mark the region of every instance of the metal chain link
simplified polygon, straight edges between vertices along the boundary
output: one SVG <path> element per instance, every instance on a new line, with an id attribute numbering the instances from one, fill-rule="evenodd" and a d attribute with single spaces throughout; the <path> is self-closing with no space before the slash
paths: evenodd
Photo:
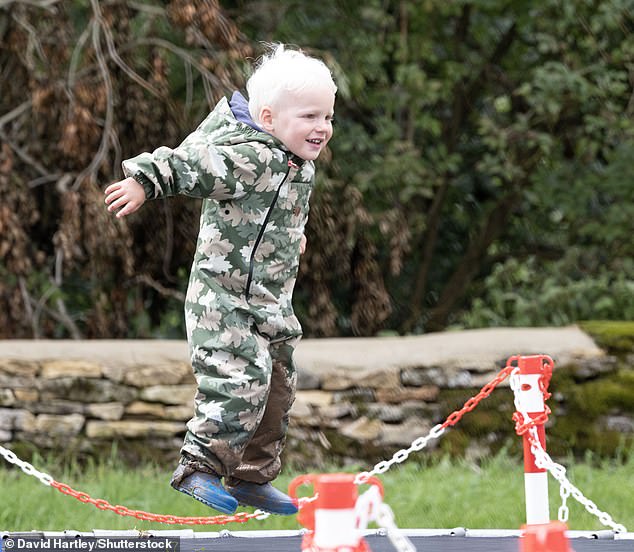
<path id="1" fill-rule="evenodd" d="M 541 445 L 536 425 L 544 423 L 543 417 L 532 419 L 526 411 L 522 409 L 519 397 L 520 385 L 518 373 L 519 369 L 515 369 L 510 378 L 510 385 L 514 395 L 514 402 L 517 416 L 516 423 L 516 428 L 521 428 L 526 435 L 530 446 L 530 450 L 535 458 L 535 466 L 548 471 L 560 484 L 560 495 L 562 503 L 558 510 L 558 520 L 565 523 L 569 517 L 569 509 L 567 505 L 567 499 L 571 496 L 581 504 L 591 514 L 598 518 L 601 524 L 619 533 L 626 533 L 627 529 L 624 525 L 616 523 L 608 513 L 600 510 L 594 502 L 583 495 L 581 491 L 569 481 L 566 475 L 566 468 L 560 464 L 554 462 Z M 547 382 L 543 385 L 547 386 Z"/>
<path id="2" fill-rule="evenodd" d="M 466 413 L 472 411 L 483 399 L 487 398 L 500 383 L 510 376 L 510 386 L 514 394 L 516 430 L 519 435 L 526 434 L 537 466 L 548 471 L 560 484 L 560 493 L 562 504 L 558 512 L 558 519 L 563 522 L 568 521 L 569 511 L 566 501 L 569 495 L 576 499 L 590 514 L 595 515 L 604 526 L 612 527 L 613 531 L 626 533 L 627 529 L 621 524 L 616 523 L 608 513 L 601 510 L 567 479 L 565 467 L 553 461 L 542 447 L 538 437 L 536 425 L 545 423 L 548 411 L 538 418 L 532 419 L 521 407 L 519 397 L 520 384 L 517 367 L 509 364 L 519 357 L 511 357 L 506 367 L 500 371 L 494 379 L 483 387 L 477 395 L 467 400 L 461 409 L 451 413 L 443 423 L 435 426 L 424 436 L 419 437 L 413 441 L 409 448 L 397 451 L 391 459 L 378 462 L 371 471 L 358 473 L 355 478 L 355 484 L 364 484 L 373 476 L 385 473 L 395 464 L 405 462 L 413 452 L 420 451 L 425 448 L 430 440 L 440 438 L 447 427 L 455 425 Z M 70 486 L 57 482 L 49 475 L 39 471 L 30 464 L 18 458 L 12 451 L 0 446 L 0 455 L 9 463 L 18 466 L 25 474 L 37 478 L 42 484 L 53 487 L 65 494 L 72 496 L 85 503 L 90 503 L 102 510 L 109 510 L 123 516 L 131 516 L 143 520 L 172 524 L 225 524 L 231 522 L 244 522 L 250 519 L 265 519 L 270 514 L 258 510 L 252 514 L 242 513 L 231 516 L 199 517 L 183 517 L 150 513 L 136 510 L 131 510 L 124 506 L 113 506 L 103 499 L 93 499 L 88 494 L 74 490 Z M 402 540 L 389 506 L 385 505 L 378 514 L 379 520 L 388 532 L 398 536 L 392 541 L 400 552 L 410 552 L 407 542 Z M 547 399 L 548 381 L 540 379 L 540 387 Z M 314 497 L 303 502 L 313 501 Z"/>
<path id="3" fill-rule="evenodd" d="M 416 549 L 412 543 L 400 530 L 396 524 L 393 512 L 389 505 L 383 502 L 379 507 L 376 517 L 376 520 L 380 527 L 385 529 L 388 537 L 392 544 L 398 552 L 416 552 Z"/>
<path id="4" fill-rule="evenodd" d="M 0 447 L 0 455 L 9 463 L 17 466 L 27 475 L 35 477 L 44 485 L 49 486 L 53 483 L 54 479 L 49 475 L 39 471 L 27 462 L 20 459 L 11 451 L 1 446 Z"/>
<path id="5" fill-rule="evenodd" d="M 553 461 L 551 457 L 542 447 L 538 437 L 536 428 L 532 428 L 528 434 L 528 438 L 530 445 L 530 449 L 535 458 L 535 462 L 537 466 L 550 472 L 553 477 L 560 483 L 560 495 L 562 499 L 562 505 L 559 510 L 563 519 L 559 521 L 567 521 L 569 512 L 566 504 L 566 500 L 570 495 L 581 504 L 591 514 L 598 518 L 602 525 L 612 528 L 615 532 L 622 533 L 626 533 L 628 529 L 623 525 L 615 522 L 611 516 L 606 512 L 599 509 L 595 503 L 584 495 L 567 477 L 565 467 Z"/>
<path id="6" fill-rule="evenodd" d="M 380 527 L 386 531 L 387 536 L 398 552 L 416 552 L 415 548 L 411 542 L 400 530 L 396 524 L 392 510 L 387 504 L 383 502 L 382 492 L 376 485 L 372 485 L 370 488 L 358 497 L 355 505 L 356 525 L 357 530 L 361 531 L 365 530 L 371 521 L 377 523 Z M 342 552 L 349 547 L 341 547 Z"/>
<path id="7" fill-rule="evenodd" d="M 472 411 L 481 401 L 489 396 L 499 384 L 505 380 L 512 371 L 517 369 L 513 366 L 507 365 L 495 377 L 481 389 L 479 393 L 465 402 L 462 408 L 451 413 L 442 424 L 438 424 L 431 429 L 427 435 L 418 438 L 414 440 L 409 448 L 400 450 L 395 453 L 390 460 L 385 460 L 376 464 L 371 471 L 359 473 L 355 479 L 355 484 L 363 484 L 372 476 L 382 474 L 386 472 L 395 464 L 401 463 L 408 459 L 409 455 L 414 452 L 418 452 L 427 446 L 428 442 L 433 439 L 438 439 L 444 432 L 447 427 L 455 425 L 466 413 Z M 518 357 L 511 357 L 510 361 Z"/>
<path id="8" fill-rule="evenodd" d="M 107 500 L 91 498 L 89 494 L 74 490 L 70 486 L 56 481 L 49 475 L 39 471 L 27 462 L 20 459 L 12 451 L 0 446 L 0 454 L 8 463 L 18 466 L 25 474 L 35 477 L 43 484 L 54 488 L 62 493 L 73 497 L 83 503 L 91 504 L 101 510 L 108 510 L 122 516 L 134 517 L 141 520 L 170 524 L 195 525 L 208 525 L 215 524 L 224 525 L 231 522 L 243 523 L 251 519 L 263 520 L 269 517 L 270 513 L 257 510 L 251 514 L 242 512 L 231 516 L 222 515 L 211 517 L 183 517 L 171 515 L 157 514 L 136 510 L 132 510 L 124 506 L 118 505 L 113 506 Z"/>
<path id="9" fill-rule="evenodd" d="M 560 497 L 562 502 L 560 507 L 558 509 L 558 520 L 564 523 L 567 523 L 569 516 L 569 509 L 567 505 L 567 499 L 570 493 L 565 487 L 560 485 Z"/>
<path id="10" fill-rule="evenodd" d="M 257 510 L 253 513 L 240 512 L 232 515 L 221 515 L 209 517 L 184 517 L 167 514 L 159 514 L 147 512 L 139 510 L 133 510 L 121 505 L 112 505 L 107 501 L 103 499 L 95 499 L 86 493 L 74 490 L 68 485 L 53 481 L 51 485 L 64 494 L 71 496 L 84 503 L 93 505 L 101 510 L 111 511 L 121 516 L 132 517 L 142 520 L 174 525 L 225 525 L 232 522 L 243 523 L 251 519 L 255 519 L 259 520 L 266 519 L 270 514 L 261 510 Z"/>
<path id="11" fill-rule="evenodd" d="M 421 450 L 426 447 L 428 442 L 432 439 L 437 439 L 444 433 L 445 429 L 440 423 L 431 429 L 427 435 L 418 438 L 414 440 L 408 449 L 402 449 L 395 453 L 390 460 L 378 462 L 370 472 L 362 472 L 357 475 L 354 482 L 359 485 L 367 482 L 373 476 L 385 473 L 395 464 L 404 462 L 412 452 L 416 452 Z"/>

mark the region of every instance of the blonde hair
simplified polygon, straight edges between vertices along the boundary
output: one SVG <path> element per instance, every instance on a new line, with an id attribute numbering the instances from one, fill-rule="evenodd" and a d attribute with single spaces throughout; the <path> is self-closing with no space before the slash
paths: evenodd
<path id="1" fill-rule="evenodd" d="M 300 50 L 289 49 L 282 44 L 272 44 L 270 48 L 270 53 L 263 56 L 248 80 L 246 86 L 249 99 L 249 111 L 253 120 L 258 123 L 261 109 L 267 105 L 275 107 L 280 97 L 285 93 L 297 93 L 320 86 L 326 86 L 335 94 L 337 89 L 330 71 L 323 61 L 306 55 Z"/>

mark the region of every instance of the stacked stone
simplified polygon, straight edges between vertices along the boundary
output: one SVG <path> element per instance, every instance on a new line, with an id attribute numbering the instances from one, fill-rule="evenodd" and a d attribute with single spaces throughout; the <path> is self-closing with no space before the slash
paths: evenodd
<path id="1" fill-rule="evenodd" d="M 355 464 L 376 458 L 390 457 L 397 449 L 409 447 L 416 438 L 426 435 L 446 414 L 441 395 L 444 390 L 465 389 L 464 400 L 468 399 L 472 390 L 485 384 L 493 378 L 504 364 L 504 360 L 479 366 L 461 367 L 455 364 L 424 366 L 410 366 L 401 359 L 376 358 L 363 369 L 340 367 L 323 370 L 313 370 L 307 362 L 306 370 L 300 373 L 297 398 L 293 407 L 289 435 L 289 456 L 299 464 L 305 457 L 321 466 L 326 465 L 336 456 L 338 463 Z M 430 440 L 427 450 L 433 450 L 438 444 Z"/>
<path id="2" fill-rule="evenodd" d="M 106 356 L 96 360 L 70 359 L 0 359 L 0 442 L 7 445 L 30 446 L 32 450 L 74 453 L 89 455 L 105 454 L 114 442 L 124 458 L 152 458 L 159 461 L 172 460 L 177 457 L 185 429 L 185 422 L 191 417 L 196 386 L 188 362 L 175 360 L 179 352 L 157 364 L 147 365 L 133 360 L 123 363 L 108 361 Z M 321 464 L 345 450 L 343 461 L 358 461 L 373 452 L 379 453 L 406 446 L 430 429 L 439 415 L 437 399 L 442 388 L 473 387 L 496 373 L 493 365 L 485 372 L 448 367 L 406 368 L 388 366 L 357 370 L 300 371 L 297 397 L 292 410 L 288 454 L 294 461 Z M 336 447 L 331 443 L 339 438 L 343 441 Z M 118 356 L 114 343 L 112 357 Z M 117 346 L 126 347 L 126 341 Z"/>
<path id="3" fill-rule="evenodd" d="M 299 370 L 298 393 L 292 410 L 285 459 L 308 470 L 350 463 L 362 465 L 390 457 L 397 449 L 409 447 L 416 438 L 421 437 L 497 375 L 511 354 L 548 353 L 554 358 L 557 372 L 569 372 L 575 383 L 609 378 L 619 370 L 617 364 L 577 328 L 534 329 L 521 328 L 454 332 L 411 337 L 303 340 L 295 353 Z M 187 344 L 182 341 L 54 341 L 0 341 L 0 443 L 18 453 L 31 452 L 92 456 L 98 458 L 109 454 L 116 443 L 116 457 L 133 463 L 149 460 L 162 463 L 176 461 L 188 420 L 192 414 L 196 387 L 188 360 Z M 478 457 L 489 453 L 493 444 L 514 437 L 512 396 L 507 383 L 489 399 L 442 440 L 445 451 Z M 601 432 L 625 432 L 634 436 L 634 415 L 621 407 L 609 412 L 609 419 L 597 419 Z M 566 416 L 566 399 L 555 394 L 550 403 L 556 418 Z M 431 441 L 430 450 L 438 443 Z"/>
<path id="4" fill-rule="evenodd" d="M 80 453 L 105 450 L 115 441 L 135 441 L 151 447 L 153 455 L 158 450 L 177 451 L 185 428 L 185 421 L 191 416 L 195 386 L 189 365 L 185 362 L 148 366 L 112 366 L 85 360 L 30 360 L 0 359 L 0 441 L 9 444 L 15 442 L 45 451 L 74 449 Z"/>

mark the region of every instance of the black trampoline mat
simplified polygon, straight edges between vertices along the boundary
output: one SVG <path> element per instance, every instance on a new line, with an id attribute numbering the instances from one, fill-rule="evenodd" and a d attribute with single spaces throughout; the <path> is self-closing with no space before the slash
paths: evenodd
<path id="1" fill-rule="evenodd" d="M 230 536 L 226 537 L 206 539 L 202 538 L 181 540 L 181 552 L 207 552 L 211 551 L 234 552 L 301 552 L 301 536 L 253 538 L 245 538 Z M 408 537 L 417 550 L 423 552 L 519 552 L 519 537 L 472 537 L 450 536 L 427 536 L 425 537 Z M 569 539 L 574 552 L 634 552 L 634 540 L 602 540 L 581 538 L 583 539 Z M 372 552 L 395 552 L 395 547 L 386 536 L 373 536 L 364 537 Z"/>
<path id="2" fill-rule="evenodd" d="M 80 532 L 69 530 L 58 532 L 37 531 L 13 533 L 0 531 L 2 538 L 1 552 L 24 552 L 16 547 L 10 550 L 7 539 L 12 539 L 16 542 L 19 537 L 30 539 L 43 539 L 58 537 L 74 540 L 82 537 L 116 539 L 144 539 L 179 538 L 179 552 L 300 552 L 304 531 L 244 531 L 196 532 L 192 530 L 158 531 L 123 531 L 97 530 L 90 532 Z M 508 530 L 474 530 L 456 528 L 443 530 L 421 529 L 402 529 L 401 533 L 411 541 L 417 551 L 426 552 L 520 552 L 521 531 Z M 573 552 L 634 552 L 634 533 L 616 534 L 611 531 L 568 531 L 567 536 Z M 368 530 L 364 537 L 372 552 L 396 552 L 396 549 L 383 530 Z"/>

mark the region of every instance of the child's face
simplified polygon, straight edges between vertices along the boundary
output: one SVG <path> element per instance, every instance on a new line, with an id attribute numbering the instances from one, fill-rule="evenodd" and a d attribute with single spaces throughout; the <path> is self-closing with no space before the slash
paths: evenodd
<path id="1" fill-rule="evenodd" d="M 269 116 L 264 115 L 264 128 L 283 143 L 291 152 L 305 160 L 315 160 L 329 141 L 333 132 L 332 123 L 334 112 L 335 94 L 325 87 L 318 87 L 298 94 L 289 92 L 279 99 L 276 107 L 270 107 Z"/>

